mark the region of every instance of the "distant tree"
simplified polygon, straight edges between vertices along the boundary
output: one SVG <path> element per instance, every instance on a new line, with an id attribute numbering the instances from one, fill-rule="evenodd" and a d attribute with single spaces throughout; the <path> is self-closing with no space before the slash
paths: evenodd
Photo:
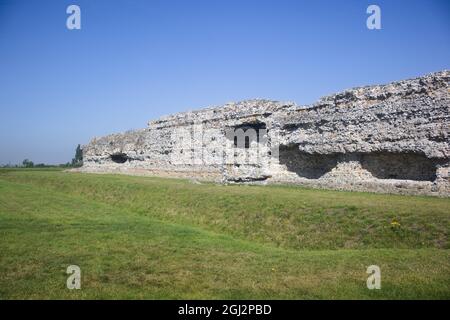
<path id="1" fill-rule="evenodd" d="M 23 167 L 30 168 L 34 167 L 34 163 L 28 159 L 24 159 L 22 163 Z"/>
<path id="2" fill-rule="evenodd" d="M 75 152 L 75 156 L 72 160 L 72 166 L 81 166 L 83 161 L 83 155 L 82 150 L 80 144 L 78 144 L 78 145 Z"/>
<path id="3" fill-rule="evenodd" d="M 41 168 L 50 167 L 50 165 L 47 165 L 43 163 L 37 163 L 39 164 L 35 164 L 34 167 Z"/>
<path id="4" fill-rule="evenodd" d="M 67 168 L 72 166 L 72 163 L 70 162 L 68 162 L 66 163 L 57 165 L 62 168 L 66 168 L 67 166 Z"/>

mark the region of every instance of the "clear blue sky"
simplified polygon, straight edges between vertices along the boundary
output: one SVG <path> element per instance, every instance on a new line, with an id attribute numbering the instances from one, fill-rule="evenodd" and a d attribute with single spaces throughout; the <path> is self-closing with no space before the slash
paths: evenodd
<path id="1" fill-rule="evenodd" d="M 263 98 L 294 101 L 300 104 L 311 103 L 322 96 L 356 86 L 389 82 L 450 68 L 450 1 L 410 0 L 404 1 L 354 0 L 331 1 L 197 0 L 141 0 L 106 1 L 100 0 L 42 1 L 0 0 L 0 164 L 18 163 L 27 157 L 35 162 L 60 163 L 71 161 L 77 143 L 87 144 L 92 137 L 146 126 L 147 121 L 166 114 L 251 98 Z M 366 25 L 366 9 L 369 4 L 378 4 L 382 11 L 382 30 L 367 30 Z M 66 25 L 66 7 L 74 3 L 81 7 L 81 30 L 67 30 Z"/>

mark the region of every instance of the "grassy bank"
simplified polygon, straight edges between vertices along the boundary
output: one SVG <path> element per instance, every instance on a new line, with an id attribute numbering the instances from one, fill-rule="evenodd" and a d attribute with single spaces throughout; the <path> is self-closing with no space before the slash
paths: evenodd
<path id="1" fill-rule="evenodd" d="M 105 175 L 77 174 L 51 170 L 9 170 L 0 170 L 0 298 L 292 298 L 450 298 L 450 254 L 448 238 L 450 227 L 450 199 L 313 190 L 295 187 L 221 186 L 210 184 L 195 184 L 181 180 Z M 66 267 L 71 264 L 80 265 L 82 272 L 82 290 L 66 290 Z M 382 272 L 382 290 L 366 289 L 366 267 L 373 264 L 380 265 Z"/>

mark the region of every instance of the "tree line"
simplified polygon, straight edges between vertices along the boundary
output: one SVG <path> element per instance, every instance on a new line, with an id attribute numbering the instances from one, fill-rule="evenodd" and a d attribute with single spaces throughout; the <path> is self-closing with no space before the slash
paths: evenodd
<path id="1" fill-rule="evenodd" d="M 83 157 L 82 150 L 80 144 L 78 144 L 75 151 L 75 155 L 71 162 L 63 163 L 64 164 L 52 165 L 43 163 L 39 163 L 35 164 L 34 162 L 29 159 L 24 159 L 21 164 L 14 164 L 16 165 L 8 164 L 4 165 L 0 166 L 0 167 L 7 168 L 40 168 L 53 167 L 72 168 L 81 167 L 83 163 Z"/>

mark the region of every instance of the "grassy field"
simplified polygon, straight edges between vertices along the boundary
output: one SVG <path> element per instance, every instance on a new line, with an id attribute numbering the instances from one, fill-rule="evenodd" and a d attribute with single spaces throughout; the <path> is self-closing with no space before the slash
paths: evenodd
<path id="1" fill-rule="evenodd" d="M 185 298 L 238 299 L 400 299 L 450 299 L 450 199 L 328 191 L 282 186 L 223 186 L 211 184 L 195 184 L 184 180 L 108 175 L 70 173 L 54 170 L 0 169 L 0 299 L 106 298 L 147 299 Z M 381 267 L 382 290 L 368 290 L 366 286 L 366 267 L 374 264 Z M 67 290 L 66 285 L 68 265 L 79 265 L 82 273 L 81 290 Z"/>

